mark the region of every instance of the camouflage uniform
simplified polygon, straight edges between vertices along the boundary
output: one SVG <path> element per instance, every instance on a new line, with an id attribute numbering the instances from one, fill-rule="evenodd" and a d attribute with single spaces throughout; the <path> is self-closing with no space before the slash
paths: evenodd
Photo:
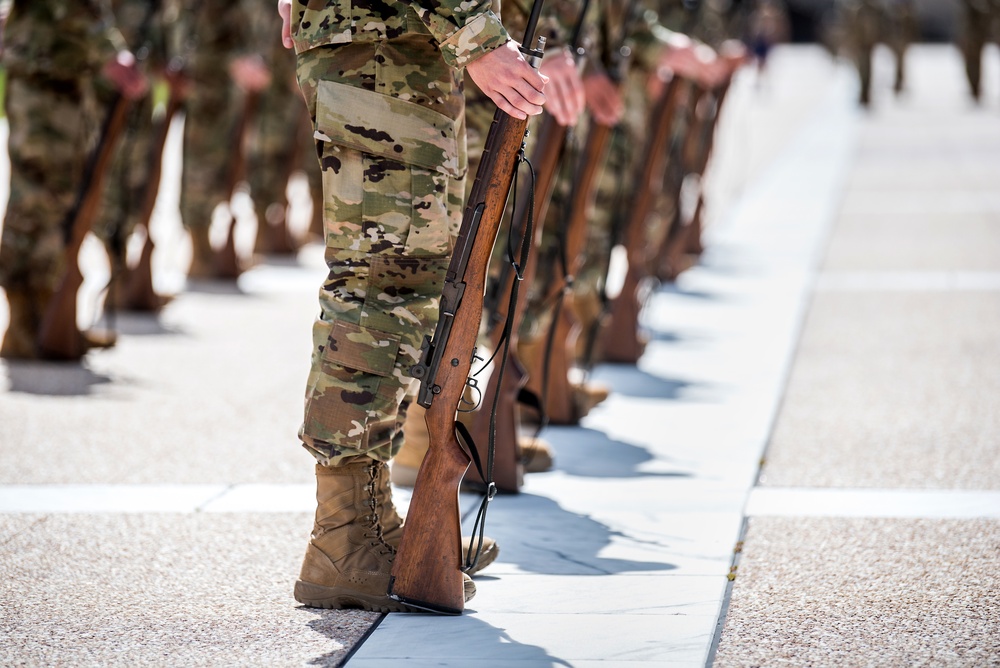
<path id="1" fill-rule="evenodd" d="M 312 367 L 307 384 L 305 417 L 300 436 L 306 448 L 328 467 L 360 453 L 385 462 L 398 450 L 404 397 L 414 381 L 407 370 L 418 360 L 420 344 L 436 323 L 439 297 L 461 215 L 466 161 L 461 69 L 472 60 L 505 43 L 509 37 L 486 2 L 444 0 L 433 5 L 394 0 L 380 4 L 378 11 L 355 4 L 350 11 L 321 0 L 295 1 L 292 8 L 292 31 L 297 53 L 297 76 L 313 120 L 323 174 L 326 253 L 329 275 L 320 292 L 321 315 L 314 325 Z"/>
<path id="2" fill-rule="evenodd" d="M 860 81 L 859 103 L 865 106 L 869 105 L 872 73 L 872 52 L 880 41 L 890 47 L 896 58 L 896 72 L 893 90 L 898 93 L 903 89 L 905 75 L 904 62 L 905 52 L 916 33 L 916 19 L 913 0 L 839 0 L 838 7 L 840 21 L 843 25 L 844 46 L 857 67 Z"/>
<path id="3" fill-rule="evenodd" d="M 627 203 L 631 194 L 630 187 L 647 140 L 649 115 L 652 105 L 647 93 L 646 82 L 652 74 L 670 36 L 668 30 L 662 26 L 651 2 L 640 3 L 636 17 L 625 17 L 624 6 L 611 2 L 603 15 L 602 33 L 605 37 L 602 55 L 605 65 L 611 67 L 612 50 L 619 47 L 624 40 L 631 52 L 628 72 L 623 85 L 625 115 L 613 134 L 606 164 L 598 184 L 594 208 L 588 231 L 587 255 L 574 284 L 575 305 L 585 333 L 590 332 L 601 310 L 600 297 L 607 271 L 609 254 L 628 215 Z M 662 235 L 667 216 L 661 214 L 651 220 L 647 232 L 653 249 L 655 239 Z M 582 336 L 581 344 L 587 343 Z"/>
<path id="4" fill-rule="evenodd" d="M 177 46 L 184 61 L 184 72 L 191 85 L 185 105 L 182 179 L 180 209 L 183 223 L 189 230 L 195 243 L 196 263 L 206 262 L 208 231 L 214 209 L 221 203 L 228 202 L 230 197 L 231 160 L 235 138 L 233 134 L 246 100 L 233 83 L 228 67 L 233 59 L 248 52 L 247 15 L 245 4 L 239 0 L 184 0 L 183 26 L 184 42 Z"/>
<path id="5" fill-rule="evenodd" d="M 7 72 L 6 110 L 10 129 L 9 150 L 11 165 L 10 194 L 0 244 L 0 286 L 5 288 L 11 309 L 11 321 L 4 344 L 5 354 L 31 357 L 41 318 L 63 271 L 62 261 L 65 239 L 62 225 L 78 194 L 89 152 L 98 134 L 101 112 L 94 88 L 94 80 L 102 65 L 126 47 L 107 5 L 97 0 L 17 0 L 6 26 L 3 62 Z"/>
<path id="6" fill-rule="evenodd" d="M 257 249 L 262 252 L 279 252 L 290 249 L 290 240 L 286 240 L 286 247 L 274 246 L 273 235 L 268 235 L 269 209 L 275 206 L 282 207 L 281 225 L 284 231 L 284 210 L 287 206 L 286 191 L 290 175 L 298 169 L 306 173 L 315 208 L 322 204 L 322 186 L 321 171 L 316 159 L 312 127 L 295 78 L 295 57 L 281 43 L 281 21 L 271 0 L 257 0 L 250 11 L 254 24 L 254 47 L 270 68 L 271 83 L 260 95 L 249 138 L 249 160 L 247 177 L 258 220 Z"/>
<path id="7" fill-rule="evenodd" d="M 126 241 L 137 224 L 148 222 L 138 220 L 139 209 L 144 197 L 150 169 L 150 154 L 153 131 L 153 87 L 141 100 L 133 101 L 129 113 L 128 127 L 117 148 L 115 158 L 109 172 L 99 214 L 94 224 L 94 233 L 104 241 L 112 261 L 113 271 L 124 267 Z M 112 4 L 117 23 L 127 43 L 143 51 L 144 68 L 148 76 L 165 66 L 165 52 L 160 2 L 149 0 L 114 0 Z M 105 85 L 101 93 L 104 98 L 111 92 Z"/>

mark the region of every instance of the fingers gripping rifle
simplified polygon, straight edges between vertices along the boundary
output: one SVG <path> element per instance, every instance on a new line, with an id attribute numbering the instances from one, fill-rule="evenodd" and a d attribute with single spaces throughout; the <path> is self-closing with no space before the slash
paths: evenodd
<path id="1" fill-rule="evenodd" d="M 516 169 L 523 154 L 527 120 L 516 119 L 498 109 L 494 117 L 445 280 L 440 303 L 439 318 L 433 337 L 424 338 L 421 361 L 411 368 L 411 374 L 421 382 L 417 401 L 427 409 L 425 418 L 430 444 L 419 470 L 411 500 L 404 534 L 395 559 L 387 594 L 392 598 L 420 609 L 443 614 L 460 614 L 464 607 L 460 515 L 457 490 L 473 456 L 474 448 L 461 446 L 455 429 L 461 429 L 455 418 L 469 376 L 481 319 L 488 264 Z M 530 45 L 542 2 L 536 0 L 523 38 Z M 536 50 L 521 49 L 537 65 L 544 39 Z M 491 484 L 480 511 L 480 520 L 496 489 Z"/>

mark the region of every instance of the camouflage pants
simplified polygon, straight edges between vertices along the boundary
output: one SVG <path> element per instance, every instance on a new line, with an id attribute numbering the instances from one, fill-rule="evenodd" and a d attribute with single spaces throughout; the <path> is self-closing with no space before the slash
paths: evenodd
<path id="1" fill-rule="evenodd" d="M 201 54 L 206 61 L 213 55 L 217 63 L 202 62 L 191 66 L 192 89 L 185 104 L 182 178 L 180 204 L 182 222 L 186 228 L 209 227 L 213 212 L 218 203 L 228 202 L 230 194 L 228 190 L 233 148 L 233 131 L 242 100 L 224 67 L 218 64 L 223 59 L 217 54 Z"/>
<path id="2" fill-rule="evenodd" d="M 21 76 L 14 69 L 7 75 L 6 108 L 10 128 L 9 153 L 11 164 L 10 192 L 0 245 L 0 285 L 9 291 L 21 289 L 44 300 L 54 290 L 62 272 L 62 256 L 65 243 L 62 225 L 77 196 L 89 151 L 97 135 L 99 113 L 91 79 L 84 77 L 74 81 L 36 80 Z M 40 315 L 46 305 L 34 302 Z"/>
<path id="3" fill-rule="evenodd" d="M 314 325 L 312 365 L 306 388 L 304 421 L 299 435 L 305 446 L 322 464 L 333 465 L 360 453 L 385 462 L 399 450 L 405 398 L 415 383 L 408 370 L 419 358 L 421 342 L 436 324 L 441 290 L 461 215 L 466 165 L 460 74 L 448 67 L 428 39 L 405 36 L 394 40 L 311 49 L 298 55 L 297 77 L 314 122 L 323 177 L 326 262 L 330 272 L 319 293 L 321 313 Z"/>
<path id="4" fill-rule="evenodd" d="M 270 52 L 272 83 L 261 94 L 250 137 L 248 180 L 258 220 L 258 240 L 263 239 L 263 227 L 268 221 L 268 210 L 272 205 L 287 206 L 286 192 L 290 175 L 297 170 L 303 170 L 307 176 L 311 193 L 318 207 L 321 200 L 322 186 L 320 170 L 316 160 L 312 126 L 296 86 L 294 56 L 279 43 Z M 280 19 L 273 30 L 276 36 L 280 34 Z M 278 18 L 271 8 L 267 7 L 268 14 Z"/>

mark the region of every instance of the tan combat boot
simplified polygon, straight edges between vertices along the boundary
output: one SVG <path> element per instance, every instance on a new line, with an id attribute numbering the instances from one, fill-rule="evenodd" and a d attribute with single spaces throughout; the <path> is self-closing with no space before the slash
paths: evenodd
<path id="1" fill-rule="evenodd" d="M 307 607 L 330 608 L 359 608 L 378 612 L 411 611 L 409 607 L 391 599 L 386 594 L 396 549 L 384 542 L 375 493 L 379 478 L 385 476 L 385 464 L 366 458 L 360 459 L 337 467 L 316 466 L 317 488 L 317 507 L 314 527 L 302 566 L 300 577 L 294 588 L 294 598 Z"/>
<path id="2" fill-rule="evenodd" d="M 609 389 L 605 384 L 594 382 L 574 383 L 572 387 L 574 403 L 576 407 L 578 420 L 585 416 L 595 407 L 607 399 L 610 393 Z"/>
<path id="3" fill-rule="evenodd" d="M 307 607 L 330 608 L 357 608 L 381 612 L 400 612 L 413 611 L 410 607 L 388 598 L 386 594 L 396 547 L 402 535 L 402 521 L 392 504 L 391 497 L 383 492 L 386 503 L 380 503 L 378 489 L 387 489 L 385 464 L 365 458 L 339 467 L 316 466 L 317 486 L 317 512 L 313 531 L 294 592 L 295 599 Z M 388 514 L 395 545 L 388 542 L 383 532 L 380 514 L 383 510 Z M 471 601 L 477 589 L 469 576 L 464 574 L 464 601 Z"/>
<path id="4" fill-rule="evenodd" d="M 548 471 L 552 468 L 554 461 L 554 456 L 550 444 L 546 441 L 540 438 L 527 436 L 522 436 L 518 440 L 521 451 L 521 456 L 525 473 L 535 473 Z"/>

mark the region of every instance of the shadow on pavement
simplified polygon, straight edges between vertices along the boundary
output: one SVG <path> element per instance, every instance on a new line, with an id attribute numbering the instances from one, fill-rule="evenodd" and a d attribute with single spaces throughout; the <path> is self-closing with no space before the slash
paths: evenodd
<path id="1" fill-rule="evenodd" d="M 112 383 L 111 376 L 96 373 L 79 362 L 51 362 L 8 360 L 3 365 L 9 382 L 8 391 L 51 396 L 78 396 L 91 394 L 94 386 Z"/>
<path id="2" fill-rule="evenodd" d="M 642 472 L 638 470 L 639 466 L 655 458 L 647 449 L 623 441 L 611 439 L 603 432 L 588 428 L 578 427 L 548 427 L 541 435 L 554 446 L 556 457 L 556 469 L 572 476 L 595 478 L 619 478 L 652 477 L 677 478 L 690 477 L 690 473 L 680 472 Z"/>
<path id="3" fill-rule="evenodd" d="M 702 384 L 689 381 L 664 378 L 650 374 L 632 365 L 624 365 L 602 364 L 595 368 L 591 378 L 596 381 L 603 383 L 614 389 L 615 394 L 639 398 L 649 398 L 675 400 L 681 399 L 684 392 L 695 388 L 704 387 Z"/>
<path id="4" fill-rule="evenodd" d="M 567 511 L 550 498 L 523 493 L 513 496 L 498 497 L 490 507 L 487 520 L 488 534 L 503 546 L 500 560 L 517 565 L 525 572 L 555 575 L 576 575 L 615 574 L 642 571 L 664 571 L 676 569 L 675 565 L 661 562 L 602 557 L 598 556 L 615 539 L 631 543 L 641 551 L 647 551 L 651 556 L 662 555 L 668 546 L 662 543 L 633 537 L 586 516 Z M 465 529 L 468 530 L 479 504 L 475 505 Z"/>

